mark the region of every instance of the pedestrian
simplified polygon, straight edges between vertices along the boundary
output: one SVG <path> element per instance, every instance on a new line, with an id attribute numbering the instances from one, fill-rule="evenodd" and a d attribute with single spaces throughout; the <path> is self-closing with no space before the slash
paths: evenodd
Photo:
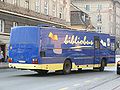
<path id="1" fill-rule="evenodd" d="M 3 51 L 0 51 L 0 62 L 3 62 L 4 56 L 3 55 Z"/>

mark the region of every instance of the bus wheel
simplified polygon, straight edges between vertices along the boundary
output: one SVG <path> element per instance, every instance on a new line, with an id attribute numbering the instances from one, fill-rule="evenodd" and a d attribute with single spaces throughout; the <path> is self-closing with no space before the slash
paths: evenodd
<path id="1" fill-rule="evenodd" d="M 63 73 L 65 74 L 69 74 L 71 72 L 72 64 L 70 60 L 65 60 L 63 67 Z"/>
<path id="2" fill-rule="evenodd" d="M 48 70 L 35 70 L 38 74 L 42 75 L 46 75 L 48 72 Z"/>
<path id="3" fill-rule="evenodd" d="M 105 61 L 103 59 L 101 62 L 101 67 L 100 65 L 99 71 L 104 71 L 105 65 Z"/>
<path id="4" fill-rule="evenodd" d="M 78 72 L 81 72 L 82 70 L 82 68 L 80 68 L 79 67 Z"/>

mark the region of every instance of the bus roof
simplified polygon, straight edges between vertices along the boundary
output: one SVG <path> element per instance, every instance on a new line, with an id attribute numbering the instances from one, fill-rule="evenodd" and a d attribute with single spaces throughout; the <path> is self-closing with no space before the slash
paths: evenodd
<path id="1" fill-rule="evenodd" d="M 39 28 L 47 30 L 49 29 L 56 30 L 71 31 L 78 31 L 88 33 L 100 34 L 105 35 L 110 35 L 108 34 L 95 32 L 87 31 L 87 28 L 86 31 L 82 29 L 81 30 L 69 29 L 60 28 L 52 27 L 45 27 L 33 26 L 15 26 L 17 27 L 12 27 L 13 30 L 17 28 Z M 114 37 L 114 36 L 113 35 L 113 37 Z"/>

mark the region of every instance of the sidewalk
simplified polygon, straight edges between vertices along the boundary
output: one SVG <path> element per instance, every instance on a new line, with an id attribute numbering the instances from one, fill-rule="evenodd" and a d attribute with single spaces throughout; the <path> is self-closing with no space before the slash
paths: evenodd
<path id="1" fill-rule="evenodd" d="M 4 69 L 8 68 L 8 63 L 4 62 L 0 62 L 0 69 Z"/>

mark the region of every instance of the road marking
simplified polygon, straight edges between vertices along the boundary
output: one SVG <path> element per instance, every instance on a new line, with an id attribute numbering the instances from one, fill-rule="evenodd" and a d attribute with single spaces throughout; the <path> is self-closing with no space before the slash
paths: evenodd
<path id="1" fill-rule="evenodd" d="M 65 88 L 58 89 L 61 90 L 67 90 L 68 88 L 69 87 L 65 87 Z"/>
<path id="2" fill-rule="evenodd" d="M 92 82 L 90 81 L 92 80 L 88 80 L 84 82 L 89 83 Z"/>
<path id="3" fill-rule="evenodd" d="M 94 78 L 94 80 L 100 80 L 102 78 Z"/>
<path id="4" fill-rule="evenodd" d="M 92 82 L 96 80 L 101 80 L 101 78 L 95 78 L 92 80 L 88 80 L 84 82 L 88 83 Z"/>
<path id="5" fill-rule="evenodd" d="M 72 86 L 76 86 L 74 87 L 81 85 L 79 84 L 75 84 Z"/>

